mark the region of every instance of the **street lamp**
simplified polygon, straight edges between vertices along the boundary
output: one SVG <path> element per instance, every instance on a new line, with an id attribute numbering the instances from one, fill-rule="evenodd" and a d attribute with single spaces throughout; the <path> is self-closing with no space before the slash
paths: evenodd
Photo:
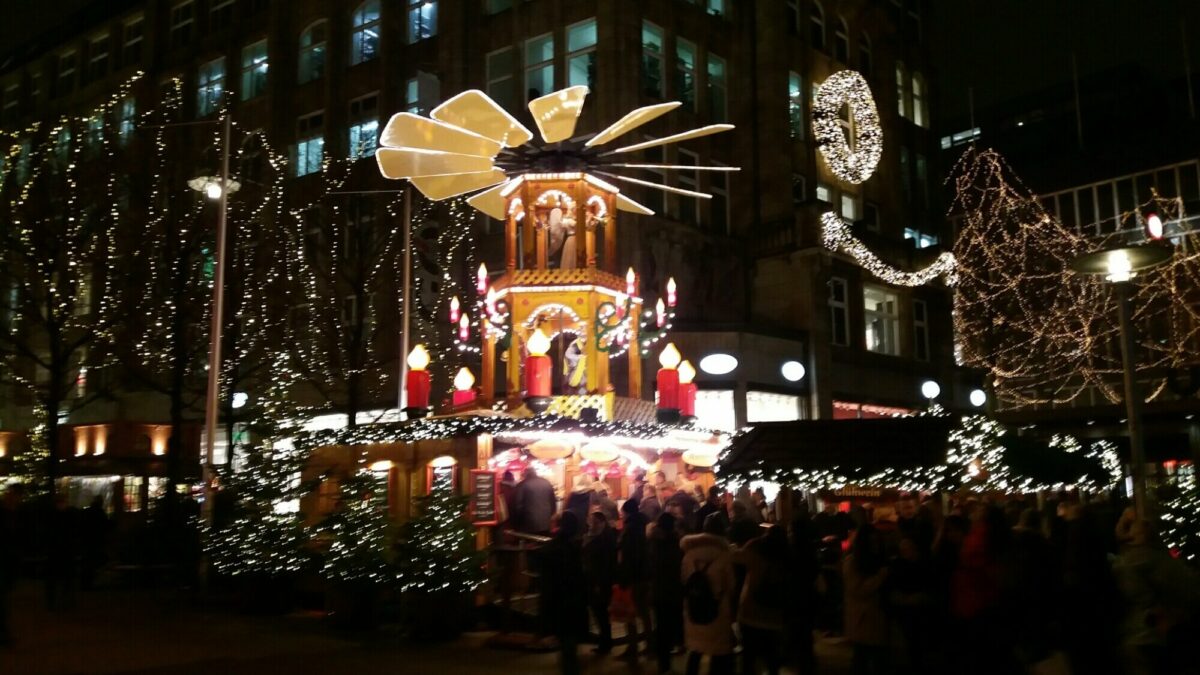
<path id="1" fill-rule="evenodd" d="M 921 385 L 921 392 L 924 397 L 930 400 L 930 403 L 940 395 L 941 391 L 940 385 L 936 381 L 928 380 Z"/>
<path id="2" fill-rule="evenodd" d="M 215 201 L 220 199 L 226 191 L 223 187 L 225 181 L 220 176 L 199 176 L 188 181 L 189 188 L 202 193 L 209 199 Z M 230 179 L 227 183 L 228 185 L 228 194 L 232 195 L 240 189 L 241 185 L 238 181 Z"/>
<path id="3" fill-rule="evenodd" d="M 987 395 L 985 391 L 981 389 L 973 389 L 968 396 L 971 404 L 976 407 L 983 407 L 987 401 Z"/>
<path id="4" fill-rule="evenodd" d="M 1135 373 L 1136 359 L 1133 329 L 1131 325 L 1132 303 L 1132 278 L 1139 273 L 1160 266 L 1171 259 L 1173 252 L 1168 246 L 1149 245 L 1118 247 L 1080 255 L 1072 261 L 1072 269 L 1077 273 L 1094 276 L 1101 276 L 1114 284 L 1118 300 L 1126 408 L 1130 442 L 1135 510 L 1140 520 L 1146 517 L 1145 449 L 1141 418 L 1142 401 L 1138 391 Z"/>

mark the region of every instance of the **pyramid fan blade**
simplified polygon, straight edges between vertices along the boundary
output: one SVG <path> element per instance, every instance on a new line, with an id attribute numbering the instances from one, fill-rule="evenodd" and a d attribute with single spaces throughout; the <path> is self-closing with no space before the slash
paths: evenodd
<path id="1" fill-rule="evenodd" d="M 610 167 L 655 170 L 707 171 L 724 172 L 739 172 L 741 167 L 717 166 L 681 165 L 657 164 L 620 163 L 606 165 Z"/>
<path id="2" fill-rule="evenodd" d="M 711 199 L 712 195 L 705 193 L 693 191 L 644 180 L 613 174 L 605 174 L 614 179 L 672 193 L 695 198 Z"/>
<path id="3" fill-rule="evenodd" d="M 506 147 L 516 147 L 524 144 L 533 138 L 533 134 L 517 120 L 483 92 L 478 90 L 467 90 L 449 99 L 432 110 L 430 114 L 431 118 L 465 129 L 496 141 Z"/>
<path id="4" fill-rule="evenodd" d="M 681 102 L 669 102 L 636 109 L 628 113 L 619 120 L 600 132 L 586 143 L 587 147 L 597 146 L 608 142 L 681 106 Z"/>
<path id="5" fill-rule="evenodd" d="M 405 112 L 393 115 L 383 130 L 379 140 L 380 146 L 398 148 L 413 148 L 479 156 L 493 157 L 499 153 L 501 146 L 499 142 L 443 122 Z"/>
<path id="6" fill-rule="evenodd" d="M 585 99 L 589 92 L 588 86 L 577 85 L 535 99 L 529 102 L 528 107 L 544 141 L 548 143 L 553 143 L 568 139 L 573 135 L 577 120 L 582 110 Z"/>
<path id="7" fill-rule="evenodd" d="M 642 215 L 654 215 L 654 211 L 631 199 L 622 194 L 618 193 L 616 196 L 616 206 L 618 210 L 629 212 Z"/>
<path id="8" fill-rule="evenodd" d="M 491 158 L 410 148 L 380 148 L 375 154 L 382 176 L 393 179 L 456 174 L 492 171 L 493 165 Z"/>
<path id="9" fill-rule="evenodd" d="M 427 198 L 436 201 L 482 189 L 505 181 L 506 177 L 505 173 L 497 168 L 486 172 L 468 173 L 440 176 L 415 177 L 410 179 L 413 185 Z"/>
<path id="10" fill-rule="evenodd" d="M 507 182 L 475 195 L 467 200 L 468 204 L 491 217 L 498 220 L 504 220 L 506 216 L 506 200 L 500 193 L 510 184 Z"/>
<path id="11" fill-rule="evenodd" d="M 605 155 L 637 151 L 642 149 L 664 145 L 727 131 L 736 128 L 731 124 L 714 124 L 685 132 L 624 147 L 603 154 Z"/>

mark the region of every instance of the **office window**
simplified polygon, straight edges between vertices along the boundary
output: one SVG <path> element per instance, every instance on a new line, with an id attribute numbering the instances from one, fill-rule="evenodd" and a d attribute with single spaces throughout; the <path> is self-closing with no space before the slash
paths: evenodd
<path id="1" fill-rule="evenodd" d="M 864 286 L 863 295 L 866 348 L 873 352 L 891 355 L 899 355 L 898 324 L 898 300 L 895 294 L 881 287 Z"/>
<path id="2" fill-rule="evenodd" d="M 792 140 L 804 139 L 804 115 L 803 86 L 800 74 L 794 71 L 789 72 L 788 91 L 789 131 Z"/>
<path id="3" fill-rule="evenodd" d="M 351 125 L 349 131 L 349 142 L 350 158 L 355 159 L 373 156 L 377 146 L 379 130 L 378 113 L 378 94 L 374 93 L 350 102 L 350 115 Z M 416 82 L 414 77 L 410 82 Z"/>
<path id="4" fill-rule="evenodd" d="M 173 6 L 170 12 L 170 24 L 169 41 L 172 48 L 183 47 L 191 42 L 194 28 L 194 3 L 190 1 Z"/>
<path id="5" fill-rule="evenodd" d="M 215 112 L 220 105 L 224 89 L 225 67 L 224 58 L 219 58 L 202 65 L 199 71 L 197 90 L 197 116 L 205 116 Z"/>
<path id="6" fill-rule="evenodd" d="M 928 323 L 928 311 L 926 302 L 922 300 L 913 300 L 914 349 L 914 356 L 919 360 L 926 361 L 930 360 L 929 328 Z"/>
<path id="7" fill-rule="evenodd" d="M 515 110 L 517 105 L 516 87 L 514 74 L 515 68 L 515 48 L 505 48 L 488 54 L 486 60 L 487 94 L 502 107 L 507 110 Z"/>
<path id="8" fill-rule="evenodd" d="M 405 92 L 405 111 L 414 114 L 421 114 L 420 93 L 419 79 L 414 77 L 406 81 Z"/>
<path id="9" fill-rule="evenodd" d="M 124 24 L 122 37 L 123 41 L 121 60 L 121 66 L 128 66 L 139 62 L 141 58 L 141 47 L 144 36 L 144 17 L 138 16 Z"/>
<path id="10" fill-rule="evenodd" d="M 835 29 L 834 55 L 837 60 L 845 64 L 849 64 L 850 43 L 849 40 L 849 30 L 844 18 L 838 17 Z"/>
<path id="11" fill-rule="evenodd" d="M 723 171 L 709 172 L 709 193 L 713 196 L 710 200 L 710 218 L 713 231 L 725 234 L 730 234 L 730 207 L 728 187 L 728 173 Z"/>
<path id="12" fill-rule="evenodd" d="M 541 96 L 555 91 L 554 64 L 554 40 L 552 34 L 547 34 L 525 41 L 525 78 L 527 94 L 526 101 L 532 100 Z"/>
<path id="13" fill-rule="evenodd" d="M 104 122 L 101 116 L 97 115 L 88 118 L 86 122 L 85 145 L 86 150 L 89 157 L 97 157 L 103 146 L 104 136 Z"/>
<path id="14" fill-rule="evenodd" d="M 878 207 L 874 204 L 870 202 L 863 203 L 862 221 L 866 228 L 871 231 L 876 232 L 880 232 L 880 225 L 878 213 Z"/>
<path id="15" fill-rule="evenodd" d="M 872 80 L 873 58 L 872 45 L 868 36 L 865 32 L 860 35 L 860 40 L 858 49 L 859 53 L 859 69 L 864 78 L 869 82 Z"/>
<path id="16" fill-rule="evenodd" d="M 827 282 L 828 290 L 827 303 L 830 309 L 831 331 L 831 343 L 835 345 L 849 346 L 848 284 L 844 278 L 834 277 Z"/>
<path id="17" fill-rule="evenodd" d="M 682 102 L 685 107 L 694 111 L 696 106 L 695 87 L 695 71 L 696 49 L 694 44 L 681 38 L 676 38 L 676 70 L 675 93 L 676 99 Z"/>
<path id="18" fill-rule="evenodd" d="M 266 92 L 268 71 L 267 41 L 263 40 L 245 47 L 242 51 L 242 65 L 241 96 L 242 100 L 248 100 L 256 97 Z"/>
<path id="19" fill-rule="evenodd" d="M 806 181 L 804 176 L 800 174 L 793 174 L 792 183 L 792 198 L 793 208 L 800 208 L 807 202 Z"/>
<path id="20" fill-rule="evenodd" d="M 213 0 L 210 8 L 209 31 L 216 31 L 227 27 L 232 24 L 235 0 Z"/>
<path id="21" fill-rule="evenodd" d="M 379 0 L 368 0 L 360 5 L 353 14 L 352 19 L 351 50 L 351 65 L 359 64 L 377 57 L 379 52 L 380 30 L 380 5 Z"/>
<path id="22" fill-rule="evenodd" d="M 799 0 L 786 0 L 785 11 L 785 24 L 789 35 L 797 37 L 800 35 L 801 20 L 801 15 L 799 7 Z"/>
<path id="23" fill-rule="evenodd" d="M 302 84 L 313 80 L 322 77 L 325 65 L 326 39 L 327 22 L 322 20 L 310 25 L 301 33 L 299 45 L 299 63 L 298 82 Z"/>
<path id="24" fill-rule="evenodd" d="M 16 181 L 20 184 L 24 184 L 28 178 L 30 169 L 30 158 L 32 150 L 32 142 L 27 139 L 20 142 L 16 163 L 14 170 Z"/>
<path id="25" fill-rule="evenodd" d="M 679 213 L 679 219 L 683 222 L 699 226 L 699 199 L 680 195 L 679 202 L 680 206 Z M 678 187 L 689 190 L 696 191 L 698 186 L 698 171 L 678 171 L 677 175 Z M 698 154 L 682 149 L 677 150 L 677 163 L 682 166 L 698 166 Z"/>
<path id="26" fill-rule="evenodd" d="M 6 87 L 4 91 L 3 108 L 3 124 L 6 126 L 14 125 L 20 116 L 20 89 L 18 84 L 13 84 Z"/>
<path id="27" fill-rule="evenodd" d="M 121 101 L 118 111 L 118 137 L 120 145 L 125 145 L 129 140 L 136 128 L 136 101 L 131 97 L 127 97 Z"/>
<path id="28" fill-rule="evenodd" d="M 143 510 L 142 493 L 143 476 L 125 476 L 123 479 L 123 511 L 127 513 L 134 513 Z"/>
<path id="29" fill-rule="evenodd" d="M 323 134 L 323 112 L 316 112 L 300 118 L 297 125 L 298 139 L 293 152 L 293 163 L 296 176 L 305 176 L 316 172 L 322 169 L 324 139 Z"/>
<path id="30" fill-rule="evenodd" d="M 415 43 L 421 40 L 433 37 L 437 34 L 437 0 L 408 0 L 408 26 L 407 35 L 409 44 Z"/>
<path id="31" fill-rule="evenodd" d="M 584 85 L 594 89 L 596 73 L 596 59 L 597 27 L 595 18 L 573 25 L 567 28 L 567 56 L 568 86 Z"/>
<path id="32" fill-rule="evenodd" d="M 766 422 L 783 422 L 800 420 L 800 397 L 796 395 L 782 394 L 758 391 L 748 391 L 746 395 L 747 417 L 747 424 Z"/>
<path id="33" fill-rule="evenodd" d="M 821 50 L 825 50 L 825 15 L 821 3 L 814 0 L 810 10 L 810 39 L 811 45 L 814 49 Z"/>
<path id="34" fill-rule="evenodd" d="M 840 212 L 842 216 L 846 221 L 853 222 L 857 221 L 859 216 L 858 201 L 856 196 L 844 193 L 841 196 Z"/>
<path id="35" fill-rule="evenodd" d="M 717 390 L 703 389 L 696 392 L 696 400 L 695 409 L 696 415 L 705 428 L 724 431 L 732 433 L 737 430 L 734 398 L 734 391 L 727 389 Z"/>
<path id="36" fill-rule="evenodd" d="M 75 84 L 77 65 L 77 53 L 73 50 L 60 55 L 58 60 L 57 81 L 55 93 L 59 96 L 65 95 L 71 92 Z"/>
<path id="37" fill-rule="evenodd" d="M 727 98 L 726 61 L 719 56 L 709 53 L 707 59 L 707 83 L 709 114 L 712 122 L 724 122 L 728 119 Z"/>
<path id="38" fill-rule="evenodd" d="M 909 99 L 908 95 L 909 83 L 907 71 L 903 63 L 898 61 L 896 64 L 896 87 L 898 111 L 901 116 L 906 118 L 910 117 Z"/>
<path id="39" fill-rule="evenodd" d="M 816 197 L 818 201 L 827 204 L 833 204 L 833 190 L 828 184 L 818 181 L 816 191 Z"/>
<path id="40" fill-rule="evenodd" d="M 71 152 L 71 147 L 72 135 L 69 127 L 65 126 L 60 129 L 55 141 L 55 146 L 54 150 L 56 158 L 60 163 L 65 163 L 69 157 Z"/>
<path id="41" fill-rule="evenodd" d="M 664 70 L 664 41 L 662 29 L 647 21 L 643 21 L 642 34 L 642 57 L 641 80 L 643 95 L 659 98 L 664 98 L 663 84 Z"/>
<path id="42" fill-rule="evenodd" d="M 912 119 L 915 124 L 922 127 L 928 128 L 930 124 L 928 106 L 928 96 L 926 91 L 925 80 L 920 72 L 914 72 L 911 80 L 912 114 Z"/>
<path id="43" fill-rule="evenodd" d="M 106 34 L 90 41 L 88 50 L 89 60 L 86 79 L 90 83 L 104 78 L 107 74 L 108 70 L 110 46 L 110 36 Z"/>

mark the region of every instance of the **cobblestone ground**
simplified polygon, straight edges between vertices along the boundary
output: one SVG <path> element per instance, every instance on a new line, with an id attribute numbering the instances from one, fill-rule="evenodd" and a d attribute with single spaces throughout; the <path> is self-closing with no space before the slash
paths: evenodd
<path id="1" fill-rule="evenodd" d="M 319 614 L 303 613 L 279 617 L 250 617 L 206 607 L 193 596 L 172 591 L 100 590 L 78 594 L 71 609 L 47 612 L 39 586 L 23 583 L 13 595 L 13 646 L 0 649 L 0 675 L 170 674 L 273 675 L 403 673 L 442 675 L 481 675 L 499 673 L 540 674 L 557 672 L 555 654 L 495 650 L 482 645 L 492 633 L 469 633 L 453 643 L 417 644 L 382 633 L 366 639 L 330 630 Z M 649 659 L 632 666 L 610 658 L 595 658 L 587 646 L 582 648 L 581 660 L 587 674 L 653 674 L 656 670 Z M 818 644 L 823 674 L 848 672 L 844 645 L 826 640 Z M 677 659 L 675 672 L 683 672 L 682 658 Z"/>

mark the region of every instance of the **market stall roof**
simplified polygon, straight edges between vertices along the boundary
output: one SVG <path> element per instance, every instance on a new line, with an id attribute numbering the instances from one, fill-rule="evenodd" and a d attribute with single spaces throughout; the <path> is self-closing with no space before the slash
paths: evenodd
<path id="1" fill-rule="evenodd" d="M 720 464 L 721 473 L 737 474 L 752 471 L 844 471 L 872 473 L 886 470 L 936 466 L 945 463 L 949 432 L 957 420 L 951 416 L 923 416 L 887 419 L 823 420 L 759 423 L 734 438 Z"/>

